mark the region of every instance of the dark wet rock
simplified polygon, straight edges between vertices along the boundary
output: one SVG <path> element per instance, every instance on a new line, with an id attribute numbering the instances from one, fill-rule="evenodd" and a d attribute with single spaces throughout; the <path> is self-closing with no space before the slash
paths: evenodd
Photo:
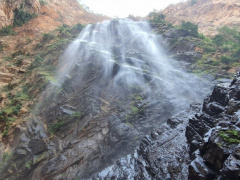
<path id="1" fill-rule="evenodd" d="M 229 179 L 231 180 L 240 178 L 240 151 L 239 146 L 240 140 L 239 117 L 240 117 L 237 92 L 236 88 L 240 87 L 240 79 L 238 78 L 231 86 L 224 84 L 220 84 L 215 87 L 212 94 L 205 100 L 202 108 L 202 112 L 197 111 L 184 113 L 172 118 L 168 119 L 166 123 L 152 132 L 150 136 L 145 136 L 136 151 L 132 154 L 119 159 L 116 164 L 95 175 L 92 179 L 183 179 L 198 180 Z M 188 116 L 193 113 L 190 118 Z"/>
<path id="2" fill-rule="evenodd" d="M 45 142 L 41 139 L 33 139 L 29 142 L 28 147 L 32 150 L 30 151 L 34 154 L 32 155 L 36 155 L 39 154 L 45 150 L 46 150 L 47 146 Z"/>
<path id="3" fill-rule="evenodd" d="M 144 137 L 136 151 L 132 154 L 124 157 L 118 160 L 116 164 L 95 175 L 92 179 L 187 179 L 188 175 L 188 166 L 190 159 L 188 155 L 188 151 L 187 140 L 185 136 L 185 130 L 189 116 L 194 116 L 194 113 L 199 112 L 200 108 L 200 105 L 194 105 L 188 110 L 170 119 L 164 124 L 159 128 L 152 131 L 150 135 Z"/>
<path id="4" fill-rule="evenodd" d="M 211 95 L 204 102 L 202 115 L 198 116 L 198 121 L 189 120 L 189 124 L 186 130 L 186 136 L 190 145 L 190 154 L 192 161 L 189 167 L 189 179 L 195 180 L 219 179 L 239 179 L 240 168 L 239 163 L 239 157 L 236 152 L 239 152 L 240 134 L 240 130 L 237 124 L 239 118 L 238 113 L 239 107 L 238 90 L 240 86 L 240 78 L 236 77 L 230 85 L 225 83 L 216 85 Z"/>

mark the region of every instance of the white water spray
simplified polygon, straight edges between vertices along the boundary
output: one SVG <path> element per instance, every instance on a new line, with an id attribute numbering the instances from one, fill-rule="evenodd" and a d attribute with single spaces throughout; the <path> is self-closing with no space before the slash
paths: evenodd
<path id="1" fill-rule="evenodd" d="M 75 41 L 69 46 L 64 54 L 60 70 L 58 73 L 58 78 L 60 82 L 63 82 L 65 76 L 71 74 L 71 70 L 77 65 L 82 75 L 89 74 L 89 70 L 86 66 L 86 64 L 96 65 L 96 68 L 100 68 L 102 72 L 101 79 L 107 81 L 112 80 L 115 88 L 121 88 L 121 83 L 140 86 L 151 91 L 158 91 L 169 99 L 174 104 L 178 103 L 177 107 L 186 107 L 192 102 L 201 102 L 203 98 L 202 95 L 207 93 L 205 91 L 206 84 L 200 79 L 181 70 L 175 61 L 171 59 L 164 53 L 164 49 L 160 45 L 161 37 L 154 34 L 151 28 L 147 22 L 135 22 L 125 19 L 127 20 L 121 20 L 107 21 L 94 25 L 90 25 L 86 27 Z M 82 77 L 79 78 L 77 83 L 84 83 Z"/>

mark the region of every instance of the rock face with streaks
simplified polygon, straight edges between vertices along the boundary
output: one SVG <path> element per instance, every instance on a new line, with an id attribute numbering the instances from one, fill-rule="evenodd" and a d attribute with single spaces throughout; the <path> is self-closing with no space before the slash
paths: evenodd
<path id="1" fill-rule="evenodd" d="M 188 166 L 190 161 L 189 152 L 188 154 L 189 149 L 185 135 L 185 131 L 189 118 L 200 111 L 200 104 L 196 104 L 191 106 L 188 110 L 180 113 L 174 117 L 171 118 L 165 123 L 158 128 L 153 131 L 143 139 L 136 151 L 132 154 L 122 158 L 118 160 L 116 164 L 95 175 L 92 179 L 159 179 L 181 179 L 183 180 L 188 178 Z"/>
<path id="2" fill-rule="evenodd" d="M 20 138 L 10 160 L 3 165 L 1 179 L 60 179 L 89 178 L 114 163 L 120 158 L 133 152 L 140 143 L 139 156 L 150 158 L 153 169 L 147 169 L 144 159 L 138 168 L 148 171 L 143 175 L 138 173 L 137 178 L 146 177 L 176 178 L 180 177 L 187 178 L 188 158 L 183 158 L 188 151 L 184 134 L 184 128 L 186 124 L 182 119 L 187 119 L 188 113 L 184 113 L 178 118 L 168 119 L 173 115 L 189 106 L 189 103 L 201 101 L 205 93 L 203 86 L 208 90 L 208 83 L 202 84 L 197 77 L 188 74 L 175 66 L 178 63 L 167 58 L 158 42 L 160 37 L 149 34 L 150 28 L 146 22 L 135 22 L 128 20 L 106 22 L 86 27 L 78 38 L 66 50 L 59 70 L 57 82 L 52 82 L 42 96 L 42 100 L 36 108 L 36 114 L 29 117 L 29 125 Z M 156 127 L 168 120 L 168 124 L 148 137 L 140 144 L 142 138 Z M 155 161 L 154 150 L 159 154 L 159 161 Z M 144 147 L 156 142 L 155 147 L 149 149 Z M 173 167 L 169 167 L 161 162 L 170 162 Z M 172 161 L 172 154 L 176 154 L 176 160 Z M 179 131 L 171 131 L 176 127 Z M 163 135 L 162 139 L 156 140 Z M 125 164 L 128 160 L 121 162 Z M 182 145 L 177 145 L 181 141 Z"/>
<path id="3" fill-rule="evenodd" d="M 240 122 L 239 118 L 240 98 L 239 93 L 240 81 L 240 77 L 236 77 L 231 84 L 220 84 L 215 87 L 211 95 L 204 101 L 203 108 L 203 113 L 189 120 L 189 124 L 186 130 L 186 136 L 190 145 L 190 153 L 192 162 L 189 167 L 189 179 L 239 179 L 240 177 L 240 139 Z"/>
<path id="4" fill-rule="evenodd" d="M 201 112 L 199 106 L 193 106 L 188 110 L 170 119 L 159 128 L 155 129 L 150 136 L 146 136 L 142 141 L 136 151 L 132 154 L 122 158 L 114 165 L 95 175 L 92 179 L 169 179 L 183 179 L 198 180 L 225 179 L 234 180 L 240 178 L 240 120 L 239 116 L 240 102 L 239 90 L 240 84 L 240 78 L 238 75 L 231 83 L 225 83 L 216 85 L 211 95 L 204 100 Z"/>

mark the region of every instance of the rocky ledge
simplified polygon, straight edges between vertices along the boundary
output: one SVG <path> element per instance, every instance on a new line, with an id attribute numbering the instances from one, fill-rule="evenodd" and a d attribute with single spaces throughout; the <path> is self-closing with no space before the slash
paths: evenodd
<path id="1" fill-rule="evenodd" d="M 198 105 L 191 105 L 189 109 L 170 119 L 159 128 L 152 131 L 151 135 L 145 137 L 136 151 L 132 154 L 122 158 L 114 165 L 95 175 L 92 179 L 181 179 L 199 180 L 226 179 L 240 179 L 240 79 L 239 74 L 234 79 L 231 84 L 227 83 L 218 84 L 214 88 L 212 94 L 205 99 L 202 108 Z"/>

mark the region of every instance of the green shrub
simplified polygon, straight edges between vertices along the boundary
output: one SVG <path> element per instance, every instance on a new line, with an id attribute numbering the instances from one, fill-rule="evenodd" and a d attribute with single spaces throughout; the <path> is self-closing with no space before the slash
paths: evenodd
<path id="1" fill-rule="evenodd" d="M 17 104 L 17 105 L 12 107 L 12 113 L 16 115 L 18 115 L 19 112 L 22 107 L 21 104 Z"/>
<path id="2" fill-rule="evenodd" d="M 42 41 L 45 42 L 47 42 L 55 38 L 55 35 L 51 33 L 44 33 L 43 38 L 42 36 Z"/>
<path id="3" fill-rule="evenodd" d="M 54 134 L 62 128 L 65 124 L 65 122 L 64 121 L 61 121 L 57 122 L 53 124 L 49 127 L 49 133 L 50 131 L 53 135 Z"/>
<path id="4" fill-rule="evenodd" d="M 205 38 L 204 34 L 200 33 L 202 34 L 198 34 L 198 38 L 203 39 L 203 41 L 206 37 Z"/>
<path id="5" fill-rule="evenodd" d="M 233 61 L 234 60 L 230 57 L 226 56 L 221 56 L 220 59 L 222 63 L 227 64 L 227 65 L 232 63 Z"/>
<path id="6" fill-rule="evenodd" d="M 233 57 L 237 59 L 238 60 L 240 60 L 240 48 L 238 48 L 233 55 Z"/>
<path id="7" fill-rule="evenodd" d="M 14 31 L 12 26 L 7 26 L 3 27 L 0 31 L 0 36 L 6 36 L 11 35 L 15 35 L 15 31 Z"/>
<path id="8" fill-rule="evenodd" d="M 14 12 L 14 20 L 13 25 L 16 26 L 21 26 L 26 23 L 32 19 L 37 17 L 37 14 L 35 13 L 29 13 L 23 10 L 23 6 L 21 6 L 20 9 L 16 9 Z"/>
<path id="9" fill-rule="evenodd" d="M 224 52 L 228 52 L 230 49 L 230 47 L 226 46 L 224 46 L 223 49 Z"/>
<path id="10" fill-rule="evenodd" d="M 240 143 L 240 133 L 236 130 L 228 130 L 226 131 L 219 131 L 219 135 L 223 140 L 224 141 L 227 143 L 233 143 L 237 144 Z"/>
<path id="11" fill-rule="evenodd" d="M 159 14 L 155 12 L 151 12 L 149 15 L 150 20 L 148 21 L 151 23 L 155 23 L 153 24 L 158 23 L 165 23 L 165 17 L 167 17 L 163 14 Z"/>
<path id="12" fill-rule="evenodd" d="M 216 52 L 216 49 L 214 47 L 208 46 L 204 46 L 206 47 L 203 47 L 205 52 L 209 53 L 212 52 Z"/>
<path id="13" fill-rule="evenodd" d="M 8 128 L 6 131 L 5 129 L 2 135 L 4 137 L 6 137 L 8 133 Z"/>
<path id="14" fill-rule="evenodd" d="M 16 63 L 15 63 L 18 67 L 22 64 L 23 58 L 19 58 L 21 59 L 18 59 Z"/>
<path id="15" fill-rule="evenodd" d="M 188 32 L 188 34 L 193 36 L 196 37 L 198 36 L 198 25 L 192 24 L 194 23 L 182 21 L 182 23 L 180 29 L 185 30 L 183 31 Z"/>
<path id="16" fill-rule="evenodd" d="M 0 52 L 4 52 L 3 51 L 4 46 L 0 43 Z"/>
<path id="17" fill-rule="evenodd" d="M 218 61 L 213 61 L 212 64 L 213 66 L 217 66 L 221 63 Z"/>
<path id="18" fill-rule="evenodd" d="M 41 5 L 47 5 L 47 3 L 43 0 L 41 0 L 39 1 Z"/>
<path id="19" fill-rule="evenodd" d="M 44 60 L 40 55 L 37 55 L 34 60 L 29 67 L 30 71 L 31 70 L 41 65 Z"/>
<path id="20" fill-rule="evenodd" d="M 213 41 L 218 47 L 223 45 L 224 41 L 224 39 L 223 35 L 217 35 L 212 39 Z"/>

